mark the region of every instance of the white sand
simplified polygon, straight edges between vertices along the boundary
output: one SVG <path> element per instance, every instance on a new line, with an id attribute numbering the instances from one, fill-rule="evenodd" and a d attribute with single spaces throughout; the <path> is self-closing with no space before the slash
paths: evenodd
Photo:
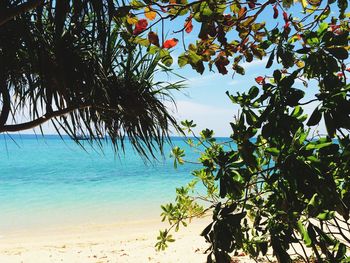
<path id="1" fill-rule="evenodd" d="M 151 221 L 118 223 L 113 225 L 92 225 L 68 227 L 40 230 L 24 231 L 5 236 L 0 238 L 0 263 L 31 263 L 70 262 L 95 263 L 116 262 L 120 263 L 129 262 L 158 262 L 162 263 L 183 262 L 206 262 L 206 256 L 204 252 L 208 246 L 205 242 L 204 238 L 198 235 L 201 231 L 208 223 L 210 219 L 203 219 L 192 222 L 187 228 L 183 228 L 177 233 L 175 233 L 176 242 L 171 244 L 167 250 L 161 252 L 157 252 L 154 247 L 159 229 L 167 228 L 167 224 L 161 224 L 158 219 Z M 248 262 L 243 257 L 238 262 Z"/>

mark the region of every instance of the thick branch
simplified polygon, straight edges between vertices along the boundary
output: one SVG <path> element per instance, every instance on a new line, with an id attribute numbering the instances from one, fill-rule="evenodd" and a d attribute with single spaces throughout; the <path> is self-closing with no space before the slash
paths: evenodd
<path id="1" fill-rule="evenodd" d="M 15 7 L 14 7 L 0 11 L 0 26 L 11 20 L 15 17 L 19 15 L 29 11 L 37 7 L 45 1 L 43 0 L 28 0 L 28 1 Z"/>
<path id="2" fill-rule="evenodd" d="M 9 91 L 7 88 L 7 84 L 5 78 L 1 78 L 0 81 L 0 95 L 2 95 L 2 106 L 0 114 L 0 127 L 2 127 L 6 122 L 8 118 L 10 110 L 10 98 Z"/>
<path id="3" fill-rule="evenodd" d="M 89 105 L 78 105 L 80 106 L 75 106 L 69 107 L 65 109 L 62 109 L 48 113 L 32 121 L 27 122 L 18 124 L 6 125 L 2 127 L 0 127 L 0 133 L 5 132 L 15 132 L 34 128 L 52 119 L 53 118 L 65 115 L 75 110 L 87 108 L 92 107 Z"/>

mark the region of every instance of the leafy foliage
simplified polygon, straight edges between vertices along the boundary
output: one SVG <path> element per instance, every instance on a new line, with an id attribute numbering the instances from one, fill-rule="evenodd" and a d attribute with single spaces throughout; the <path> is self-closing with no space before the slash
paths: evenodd
<path id="1" fill-rule="evenodd" d="M 0 89 L 1 99 L 0 132 L 13 132 L 33 128 L 51 119 L 58 133 L 63 131 L 69 134 L 73 139 L 78 140 L 78 136 L 99 141 L 100 137 L 108 136 L 116 148 L 123 145 L 123 140 L 128 137 L 138 152 L 146 156 L 146 149 L 152 153 L 157 146 L 161 148 L 171 125 L 176 126 L 175 120 L 168 112 L 165 102 L 172 101 L 170 90 L 181 88 L 181 83 L 155 82 L 154 75 L 157 71 L 170 72 L 168 68 L 160 64 L 160 56 L 148 54 L 137 45 L 144 41 L 136 36 L 132 44 L 123 33 L 123 23 L 114 15 L 119 4 L 112 1 L 20 1 L 5 0 L 0 3 Z M 141 34 L 147 27 L 147 19 L 133 21 L 129 16 L 128 21 L 136 24 L 133 31 L 134 35 Z M 28 122 L 18 123 L 22 121 L 29 110 Z M 154 14 L 148 9 L 148 19 L 154 18 Z"/>
<path id="2" fill-rule="evenodd" d="M 184 51 L 178 58 L 179 67 L 189 65 L 199 73 L 203 73 L 207 67 L 227 75 L 229 64 L 235 73 L 245 74 L 242 63 L 267 58 L 266 68 L 272 68 L 271 76 L 258 76 L 255 80 L 257 84 L 243 93 L 227 94 L 230 100 L 241 107 L 241 112 L 231 124 L 232 133 L 228 142 L 217 141 L 212 130 L 203 130 L 197 138 L 192 130 L 196 125 L 191 121 L 182 122 L 185 129 L 194 137 L 187 143 L 203 152 L 198 160 L 200 168 L 192 173 L 195 179 L 186 186 L 178 189 L 176 203 L 163 206 L 162 218 L 170 223 L 171 227 L 161 232 L 156 247 L 163 250 L 173 239 L 169 232 L 194 217 L 212 210 L 212 221 L 201 234 L 210 243 L 207 262 L 229 262 L 231 254 L 242 250 L 254 258 L 268 255 L 271 251 L 279 262 L 291 262 L 296 256 L 307 262 L 349 262 L 350 234 L 349 220 L 350 198 L 349 162 L 350 136 L 349 66 L 349 27 L 348 0 L 270 0 L 264 1 L 188 0 L 76 1 L 7 1 L 0 2 L 0 18 L 0 88 L 1 97 L 0 132 L 13 131 L 35 126 L 52 119 L 74 138 L 78 132 L 87 132 L 91 139 L 97 139 L 99 134 L 109 134 L 113 142 L 128 135 L 138 151 L 145 154 L 144 147 L 153 150 L 155 144 L 161 146 L 171 124 L 177 125 L 160 99 L 169 96 L 168 90 L 179 86 L 153 82 L 153 74 L 158 66 L 167 71 L 174 61 L 170 51 L 182 40 Z M 31 122 L 20 124 L 8 124 L 9 118 L 29 106 Z M 165 22 L 166 20 L 183 19 L 180 29 L 171 33 L 181 36 L 165 38 Z M 173 148 L 174 166 L 186 163 L 185 152 L 179 148 Z M 194 189 L 200 181 L 206 189 L 206 197 L 192 197 Z M 290 10 L 295 1 L 300 6 L 303 18 L 297 18 Z M 314 97 L 307 95 L 308 82 L 316 83 L 318 90 Z M 186 45 L 184 35 L 197 32 L 197 41 Z M 209 202 L 208 209 L 199 205 L 196 198 Z M 318 125 L 325 125 L 327 134 L 318 134 Z M 310 116 L 304 113 L 306 107 L 314 108 Z M 265 15 L 269 15 L 273 23 L 265 21 Z M 302 249 L 301 253 L 294 249 L 297 244 Z M 156 26 L 162 23 L 160 35 Z M 151 55 L 144 55 L 143 50 Z"/>
<path id="3" fill-rule="evenodd" d="M 188 64 L 199 73 L 203 73 L 205 69 L 204 63 L 208 63 L 210 71 L 215 68 L 222 74 L 228 74 L 227 66 L 231 64 L 234 71 L 239 74 L 245 74 L 244 68 L 239 64 L 243 61 L 250 62 L 254 59 L 261 59 L 270 53 L 270 67 L 275 55 L 275 51 L 271 52 L 269 48 L 275 44 L 274 37 L 290 38 L 289 44 L 296 42 L 302 45 L 302 35 L 315 28 L 318 24 L 327 19 L 334 7 L 336 0 L 327 1 L 317 0 L 298 0 L 294 1 L 286 0 L 268 0 L 264 2 L 254 0 L 244 1 L 232 1 L 222 0 L 218 1 L 208 0 L 186 1 L 188 0 L 138 1 L 132 0 L 119 7 L 116 12 L 116 16 L 126 23 L 125 32 L 131 42 L 135 41 L 135 37 L 144 31 L 151 30 L 161 23 L 162 44 L 145 42 L 143 44 L 152 53 L 157 52 L 162 54 L 162 48 L 171 48 L 176 45 L 166 45 L 171 39 L 166 40 L 164 36 L 171 30 L 173 34 L 181 34 L 182 41 L 185 51 L 178 58 L 178 64 L 182 67 Z M 301 61 L 294 59 L 289 46 L 282 48 L 281 45 L 277 51 L 277 58 L 283 56 L 284 66 L 300 65 Z M 300 2 L 305 17 L 300 19 L 287 11 L 294 2 Z M 344 0 L 337 0 L 339 18 L 345 21 L 347 16 L 346 11 L 349 4 Z M 166 20 L 183 21 L 183 26 L 177 30 L 173 30 L 173 22 L 168 29 Z M 266 15 L 282 24 L 283 35 L 273 23 L 266 24 Z M 198 34 L 197 40 L 187 45 L 185 39 L 185 34 Z M 344 52 L 339 50 L 333 50 L 341 56 L 345 56 Z M 337 27 L 337 20 L 332 20 L 331 25 Z M 169 66 L 170 65 L 173 60 L 167 60 Z M 140 30 L 139 23 L 143 25 Z M 270 35 L 271 30 L 275 33 Z"/>
<path id="4" fill-rule="evenodd" d="M 242 250 L 253 258 L 268 257 L 272 253 L 279 262 L 291 262 L 296 259 L 307 262 L 348 262 L 350 247 L 350 181 L 349 174 L 350 138 L 349 133 L 350 107 L 348 79 L 349 21 L 341 7 L 338 18 L 329 18 L 331 4 L 329 1 L 326 6 L 313 13 L 315 20 L 307 26 L 299 26 L 287 12 L 283 14 L 284 26 L 265 32 L 266 39 L 259 44 L 267 47 L 261 56 L 270 55 L 266 66 L 275 68 L 270 76 L 260 76 L 255 79 L 258 85 L 242 93 L 227 94 L 232 103 L 239 105 L 242 110 L 231 124 L 232 130 L 229 142 L 215 139 L 212 130 L 204 130 L 198 138 L 192 130 L 195 126 L 191 120 L 182 122 L 185 131 L 195 138 L 188 143 L 202 152 L 198 160 L 200 168 L 192 173 L 194 177 L 192 184 L 202 183 L 206 189 L 207 195 L 201 198 L 209 203 L 208 207 L 212 212 L 212 222 L 203 230 L 202 234 L 209 244 L 207 262 L 230 262 L 230 256 Z M 279 11 L 289 4 L 285 0 L 281 6 L 279 1 L 273 5 L 274 17 L 279 18 Z M 184 151 L 176 147 L 175 159 L 181 157 L 179 164 L 187 162 Z M 316 83 L 318 90 L 315 95 L 307 94 L 308 82 Z M 317 127 L 325 125 L 327 134 L 320 134 Z M 196 201 L 196 196 L 188 192 L 185 197 Z M 306 107 L 314 108 L 309 116 L 304 113 Z M 226 73 L 221 63 L 217 68 L 222 74 Z M 179 218 L 171 224 L 180 224 L 183 219 Z M 213 15 L 208 11 L 199 14 L 209 16 Z M 182 202 L 177 201 L 172 207 L 176 207 Z M 203 57 L 198 59 L 199 63 L 205 61 Z M 344 2 L 339 0 L 338 5 L 342 6 Z M 237 15 L 245 13 L 239 9 Z M 245 54 L 252 50 L 251 45 Z M 183 56 L 181 62 L 189 57 Z"/>

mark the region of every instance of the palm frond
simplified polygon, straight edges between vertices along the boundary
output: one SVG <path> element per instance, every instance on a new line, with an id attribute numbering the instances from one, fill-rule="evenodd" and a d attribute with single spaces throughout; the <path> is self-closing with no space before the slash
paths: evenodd
<path id="1" fill-rule="evenodd" d="M 0 26 L 0 78 L 1 92 L 0 132 L 14 131 L 18 127 L 26 128 L 42 121 L 51 120 L 58 133 L 65 132 L 79 144 L 79 136 L 82 135 L 101 144 L 101 137 L 106 137 L 110 139 L 116 150 L 123 149 L 125 140 L 129 140 L 138 152 L 143 156 L 154 155 L 157 150 L 162 150 L 165 141 L 169 139 L 169 128 L 177 126 L 175 119 L 169 113 L 165 102 L 172 101 L 171 90 L 183 88 L 183 82 L 170 83 L 155 81 L 155 74 L 160 71 L 169 73 L 170 69 L 160 64 L 157 57 L 149 55 L 123 37 L 119 32 L 122 25 L 118 19 L 113 19 L 113 1 L 71 1 L 67 0 L 57 1 L 51 0 L 29 11 L 19 15 Z M 30 119 L 27 123 L 17 124 L 9 123 L 9 114 L 15 123 L 19 115 L 23 115 L 28 111 Z M 10 9 L 27 2 L 6 0 L 1 2 L 4 8 Z M 10 103 L 7 101 L 10 93 Z"/>

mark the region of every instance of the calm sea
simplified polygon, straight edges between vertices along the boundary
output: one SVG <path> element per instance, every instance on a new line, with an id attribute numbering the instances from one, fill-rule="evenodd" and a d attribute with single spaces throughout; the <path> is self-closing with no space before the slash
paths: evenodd
<path id="1" fill-rule="evenodd" d="M 191 171 L 197 166 L 191 165 L 180 166 L 175 170 L 173 166 L 173 160 L 169 158 L 171 146 L 166 145 L 164 160 L 160 157 L 158 162 L 145 162 L 138 154 L 134 152 L 130 144 L 126 143 L 125 154 L 115 155 L 110 145 L 104 145 L 102 153 L 101 150 L 94 151 L 88 144 L 84 150 L 68 138 L 63 141 L 57 136 L 36 137 L 35 135 L 15 135 L 13 140 L 6 136 L 0 135 L 0 232 L 10 232 L 22 229 L 49 226 L 54 226 L 58 224 L 80 224 L 112 222 L 131 220 L 140 220 L 157 217 L 161 212 L 160 205 L 173 200 L 175 195 L 175 187 L 186 184 L 191 178 Z M 173 144 L 187 149 L 187 158 L 196 160 L 197 154 L 189 150 L 182 138 L 172 138 Z"/>

